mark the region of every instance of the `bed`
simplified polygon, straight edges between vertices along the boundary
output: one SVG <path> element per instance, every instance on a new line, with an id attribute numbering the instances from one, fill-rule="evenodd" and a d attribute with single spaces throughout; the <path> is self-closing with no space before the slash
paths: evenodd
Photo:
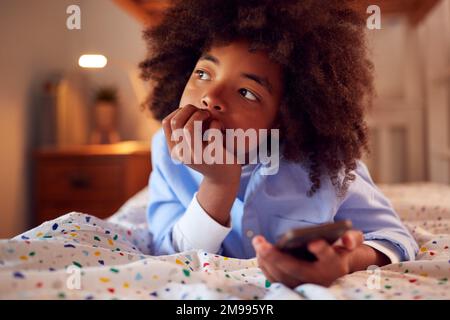
<path id="1" fill-rule="evenodd" d="M 387 265 L 381 268 L 371 268 L 339 278 L 328 288 L 310 284 L 302 285 L 292 290 L 279 283 L 269 283 L 258 267 L 255 259 L 242 260 L 229 258 L 197 250 L 166 256 L 152 256 L 149 244 L 152 239 L 147 230 L 145 215 L 148 191 L 144 189 L 123 205 L 119 211 L 107 220 L 101 220 L 88 214 L 73 212 L 47 222 L 10 240 L 0 240 L 0 299 L 419 299 L 450 299 L 450 293 L 450 186 L 426 183 L 395 185 L 380 185 L 381 189 L 388 197 L 406 225 L 419 243 L 420 249 L 415 261 Z"/>

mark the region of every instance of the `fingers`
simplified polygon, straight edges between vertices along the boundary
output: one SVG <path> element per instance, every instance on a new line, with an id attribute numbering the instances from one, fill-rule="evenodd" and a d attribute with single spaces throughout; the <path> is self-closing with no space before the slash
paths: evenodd
<path id="1" fill-rule="evenodd" d="M 264 262 L 261 261 L 259 257 L 257 257 L 259 267 L 262 271 L 267 279 L 268 280 L 272 283 L 279 282 L 276 277 L 272 274 L 271 270 L 268 270 L 265 265 Z"/>
<path id="2" fill-rule="evenodd" d="M 287 286 L 291 288 L 295 288 L 296 287 L 302 283 L 302 281 L 295 277 L 291 274 L 287 273 L 282 270 L 276 265 L 270 264 L 261 260 L 259 260 L 261 269 L 262 269 L 268 280 L 273 283 L 277 282 L 282 283 Z"/>
<path id="3" fill-rule="evenodd" d="M 170 121 L 175 115 L 177 113 L 181 110 L 181 108 L 177 108 L 168 115 L 162 120 L 162 124 L 164 125 L 165 124 L 170 124 Z"/>
<path id="4" fill-rule="evenodd" d="M 195 126 L 195 121 L 199 121 L 203 122 L 204 121 L 210 117 L 210 113 L 207 111 L 198 109 L 198 110 L 191 115 L 184 125 L 184 130 L 188 131 L 191 135 L 191 137 L 194 132 Z M 199 130 L 200 128 L 200 134 L 202 134 L 201 129 L 202 131 L 202 127 L 200 125 Z"/>
<path id="5" fill-rule="evenodd" d="M 162 120 L 162 125 L 166 140 L 168 144 L 169 149 L 170 151 L 173 147 L 174 142 L 171 139 L 172 133 L 171 124 L 170 126 L 171 119 L 182 109 L 178 108 L 175 110 L 167 116 Z"/>
<path id="6" fill-rule="evenodd" d="M 218 120 L 214 119 L 213 119 L 210 124 L 209 129 L 216 129 L 220 131 L 222 131 L 222 125 Z"/>
<path id="7" fill-rule="evenodd" d="M 263 249 L 269 244 L 263 236 L 259 235 L 256 235 L 252 240 L 252 244 L 254 248 L 257 253 L 262 251 L 261 250 Z"/>
<path id="8" fill-rule="evenodd" d="M 196 112 L 202 110 L 192 105 L 187 105 L 179 109 L 181 110 L 173 116 L 170 121 L 171 128 L 173 131 L 177 129 L 184 128 L 189 118 Z M 207 111 L 203 111 L 201 112 L 205 112 Z"/>
<path id="9" fill-rule="evenodd" d="M 315 255 L 318 260 L 328 260 L 334 257 L 336 254 L 334 250 L 325 240 L 319 239 L 320 240 L 315 240 L 310 242 L 308 245 L 308 250 Z"/>
<path id="10" fill-rule="evenodd" d="M 329 245 L 326 241 L 322 240 L 316 240 L 308 243 L 308 250 L 316 256 L 318 260 L 324 260 L 333 258 L 336 254 L 336 252 L 333 248 L 333 246 Z M 353 250 L 362 244 L 364 240 L 364 237 L 362 232 L 358 230 L 350 230 L 346 232 L 341 238 L 338 246 L 342 244 L 343 247 L 348 250 Z"/>
<path id="11" fill-rule="evenodd" d="M 303 267 L 302 265 L 303 261 L 298 260 L 287 254 L 282 253 L 261 236 L 257 236 L 252 240 L 255 249 L 260 267 L 264 272 L 269 280 L 272 282 L 280 282 L 290 287 L 296 287 L 302 282 L 299 276 L 301 273 Z"/>
<path id="12" fill-rule="evenodd" d="M 162 124 L 168 146 L 171 151 L 179 141 L 174 141 L 180 139 L 181 137 L 185 138 L 190 137 L 187 142 L 191 144 L 193 136 L 195 126 L 194 125 L 195 121 L 203 121 L 207 119 L 210 115 L 207 111 L 199 109 L 192 105 L 186 105 L 185 107 L 179 108 L 163 119 Z M 177 129 L 182 129 L 184 134 L 177 134 L 177 138 L 173 138 L 173 134 Z M 190 132 L 190 136 L 186 135 L 186 131 Z M 192 147 L 192 144 L 189 145 Z"/>
<path id="13" fill-rule="evenodd" d="M 276 280 L 272 275 L 266 268 L 264 264 L 264 261 L 261 261 L 260 254 L 259 255 L 260 246 L 264 241 L 264 237 L 260 236 L 255 236 L 252 240 L 252 244 L 254 248 L 256 253 L 256 257 L 258 262 L 258 266 L 264 273 L 267 279 L 272 282 L 276 282 Z"/>
<path id="14" fill-rule="evenodd" d="M 260 236 L 257 236 L 253 238 L 252 243 L 254 247 L 257 254 L 257 256 L 258 264 L 268 280 L 273 283 L 276 282 L 281 282 L 279 273 L 278 272 L 274 272 L 273 267 L 264 260 L 265 259 L 261 257 L 261 252 L 263 249 L 262 245 L 263 246 L 267 246 L 267 242 L 264 237 Z"/>
<path id="15" fill-rule="evenodd" d="M 346 232 L 345 232 L 343 236 L 342 237 L 342 242 L 344 247 L 349 250 L 353 250 L 362 244 L 364 240 L 364 237 L 362 232 L 358 230 L 350 230 Z"/>
<path id="16" fill-rule="evenodd" d="M 202 123 L 210 117 L 210 113 L 204 110 L 198 110 L 192 114 L 185 124 L 183 128 L 184 134 L 184 138 L 188 143 L 189 147 L 191 151 L 191 158 L 193 155 L 193 159 L 188 159 L 194 163 L 202 163 L 203 151 L 203 144 L 201 140 L 199 145 L 195 146 L 194 138 L 196 134 L 202 137 L 203 135 Z M 195 126 L 197 122 L 200 122 L 200 125 Z"/>
<path id="17" fill-rule="evenodd" d="M 352 248 L 351 250 L 361 245 L 363 241 L 363 235 L 360 231 L 352 230 L 345 233 L 341 238 L 344 246 L 332 246 L 322 239 L 311 241 L 308 245 L 308 250 L 317 257 L 317 261 L 311 262 L 300 260 L 288 254 L 284 254 L 262 237 L 258 236 L 253 239 L 253 245 L 257 254 L 258 264 L 268 279 L 273 282 L 280 282 L 292 288 L 304 283 L 315 283 L 328 286 L 335 280 L 341 276 L 349 273 L 348 253 L 351 251 L 346 248 Z"/>

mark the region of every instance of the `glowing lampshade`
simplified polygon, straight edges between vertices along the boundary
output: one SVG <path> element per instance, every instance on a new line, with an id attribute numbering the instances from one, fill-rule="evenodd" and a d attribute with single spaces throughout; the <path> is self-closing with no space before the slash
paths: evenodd
<path id="1" fill-rule="evenodd" d="M 107 59 L 106 57 L 102 55 L 86 54 L 87 55 L 82 55 L 79 59 L 78 63 L 80 67 L 87 68 L 103 68 L 105 67 L 107 63 Z"/>

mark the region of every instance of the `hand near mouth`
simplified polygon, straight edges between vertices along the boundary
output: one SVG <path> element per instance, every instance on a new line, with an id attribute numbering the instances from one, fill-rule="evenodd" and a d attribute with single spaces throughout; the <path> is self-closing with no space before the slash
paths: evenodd
<path id="1" fill-rule="evenodd" d="M 228 152 L 221 141 L 221 150 L 216 148 L 219 154 L 215 156 L 222 157 L 222 161 L 205 161 L 197 157 L 203 157 L 207 148 L 212 142 L 211 140 L 203 141 L 203 133 L 208 130 L 212 133 L 213 130 L 207 129 L 217 129 L 216 133 L 222 133 L 224 129 L 220 121 L 211 118 L 211 113 L 206 110 L 198 108 L 192 105 L 188 105 L 179 108 L 163 119 L 162 124 L 169 150 L 172 156 L 191 168 L 201 173 L 204 177 L 199 189 L 197 196 L 198 201 L 202 207 L 210 216 L 223 225 L 229 225 L 231 207 L 236 197 L 239 187 L 242 166 L 234 158 L 231 164 L 226 160 Z M 185 147 L 180 153 L 180 139 L 189 145 L 187 152 Z"/>

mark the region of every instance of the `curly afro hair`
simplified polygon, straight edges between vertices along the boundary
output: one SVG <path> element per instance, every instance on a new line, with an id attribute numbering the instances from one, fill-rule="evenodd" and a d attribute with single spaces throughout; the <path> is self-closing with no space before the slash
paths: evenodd
<path id="1" fill-rule="evenodd" d="M 176 0 L 167 11 L 161 24 L 144 32 L 144 38 L 148 46 L 149 56 L 140 65 L 143 79 L 154 83 L 153 91 L 144 105 L 149 107 L 156 119 L 161 120 L 177 108 L 185 86 L 201 54 L 213 45 L 225 45 L 237 39 L 248 40 L 251 49 L 265 51 L 271 59 L 282 66 L 285 95 L 279 108 L 280 134 L 284 158 L 289 161 L 300 162 L 307 165 L 311 187 L 307 195 L 312 196 L 320 187 L 322 175 L 328 175 L 339 196 L 345 195 L 350 182 L 355 179 L 354 170 L 363 151 L 369 151 L 367 126 L 364 120 L 365 109 L 371 105 L 373 93 L 373 66 L 368 58 L 364 28 L 365 18 L 353 9 L 349 0 Z"/>

